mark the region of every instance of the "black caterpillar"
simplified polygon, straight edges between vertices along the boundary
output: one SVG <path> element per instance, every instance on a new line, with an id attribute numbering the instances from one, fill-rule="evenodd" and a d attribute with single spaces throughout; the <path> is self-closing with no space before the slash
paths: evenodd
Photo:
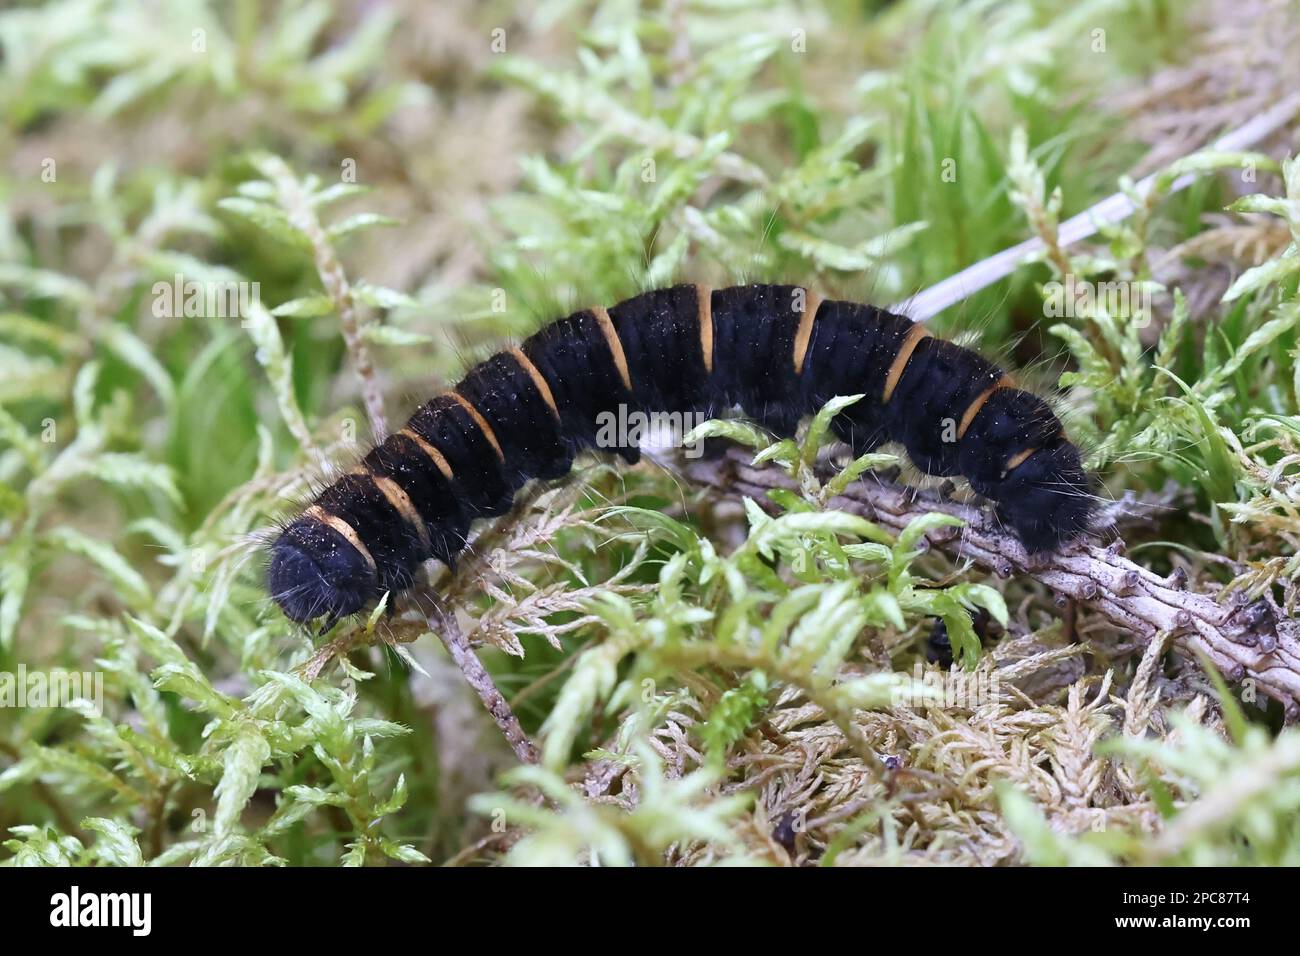
<path id="1" fill-rule="evenodd" d="M 269 593 L 289 618 L 302 623 L 327 614 L 330 622 L 359 611 L 385 592 L 408 589 L 421 562 L 433 557 L 451 565 L 475 519 L 503 514 L 527 480 L 559 478 L 568 472 L 578 451 L 597 448 L 597 416 L 614 409 L 707 414 L 737 406 L 778 435 L 791 436 L 800 420 L 837 395 L 866 394 L 835 417 L 833 430 L 860 455 L 890 440 L 902 443 L 915 465 L 934 476 L 962 475 L 976 492 L 996 502 L 999 515 L 1032 552 L 1053 549 L 1087 529 L 1094 501 L 1078 450 L 1064 435 L 1061 423 L 1043 398 L 1015 387 L 1003 371 L 974 352 L 934 337 L 908 319 L 868 305 L 825 300 L 797 285 L 748 285 L 716 290 L 688 284 L 644 293 L 609 309 L 591 308 L 547 325 L 522 344 L 476 365 L 455 388 L 423 405 L 402 429 L 369 452 L 356 468 L 329 487 L 274 542 L 268 572 Z M 640 451 L 634 446 L 604 448 L 635 464 Z"/>

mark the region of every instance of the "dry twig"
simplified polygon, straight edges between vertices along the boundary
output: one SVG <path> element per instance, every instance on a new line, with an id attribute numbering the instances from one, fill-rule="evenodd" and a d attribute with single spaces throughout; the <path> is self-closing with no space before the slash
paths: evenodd
<path id="1" fill-rule="evenodd" d="M 523 729 L 514 713 L 487 671 L 470 646 L 453 612 L 447 612 L 440 603 L 435 603 L 434 611 L 428 616 L 429 629 L 437 634 L 466 680 L 478 695 L 521 762 L 527 764 L 537 764 L 539 759 L 538 751 Z"/>
<path id="2" fill-rule="evenodd" d="M 920 514 L 940 511 L 965 520 L 964 529 L 941 528 L 927 535 L 928 543 L 951 556 L 967 559 L 1005 579 L 1020 573 L 1051 587 L 1061 601 L 1072 599 L 1147 642 L 1169 633 L 1185 649 L 1202 654 L 1232 682 L 1247 684 L 1283 704 L 1288 722 L 1300 719 L 1300 639 L 1295 622 L 1285 618 L 1269 597 L 1246 605 L 1233 596 L 1188 589 L 1185 572 L 1162 577 L 1122 557 L 1122 541 L 1103 547 L 1081 543 L 1049 556 L 1030 556 L 1015 537 L 997 527 L 983 510 L 909 487 L 866 478 L 829 503 L 830 507 L 865 516 L 889 530 L 899 531 Z M 684 473 L 700 484 L 767 503 L 767 491 L 778 488 L 797 490 L 795 484 L 776 468 L 752 468 L 747 453 L 733 447 L 722 457 L 688 463 Z"/>
<path id="3" fill-rule="evenodd" d="M 308 237 L 319 277 L 338 314 L 342 333 L 360 383 L 360 390 L 372 431 L 373 440 L 377 443 L 385 439 L 388 433 L 382 390 L 378 382 L 363 333 L 363 317 L 352 287 L 308 197 L 297 179 L 282 160 L 273 156 L 265 159 L 266 171 L 279 193 L 279 199 L 294 226 Z"/>

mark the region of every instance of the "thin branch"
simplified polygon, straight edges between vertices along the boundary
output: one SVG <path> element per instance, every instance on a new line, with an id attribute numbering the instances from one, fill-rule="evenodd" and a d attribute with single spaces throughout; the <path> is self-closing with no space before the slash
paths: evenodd
<path id="1" fill-rule="evenodd" d="M 908 300 L 892 305 L 890 310 L 919 322 L 923 322 L 990 285 L 1008 276 L 1029 258 L 1042 254 L 1047 248 L 1042 238 L 1037 236 L 992 255 L 933 285 Z M 1116 192 L 1061 224 L 1057 236 L 1058 251 L 1091 236 L 1103 226 L 1122 221 L 1136 210 L 1128 193 Z M 1238 151 L 1253 145 L 1284 126 L 1300 109 L 1300 93 L 1294 93 L 1213 142 L 1207 148 L 1216 151 Z M 1161 173 L 1153 173 L 1137 183 L 1134 192 L 1139 197 L 1147 197 Z M 1190 172 L 1176 179 L 1169 189 L 1169 195 L 1187 187 L 1197 177 Z"/>
<path id="2" fill-rule="evenodd" d="M 361 316 L 351 285 L 307 195 L 296 177 L 285 163 L 277 157 L 266 157 L 264 168 L 276 187 L 280 204 L 288 215 L 292 224 L 307 236 L 312 247 L 315 264 L 322 284 L 338 312 L 341 330 L 359 380 L 361 394 L 376 444 L 389 436 L 382 394 L 363 334 Z"/>
<path id="3" fill-rule="evenodd" d="M 434 610 L 428 617 L 429 628 L 437 634 L 468 683 L 476 692 L 504 735 L 520 761 L 525 764 L 539 763 L 538 751 L 523 729 L 510 706 L 469 644 L 453 613 L 446 610 L 441 603 L 435 601 Z"/>
<path id="4" fill-rule="evenodd" d="M 1248 605 L 1223 593 L 1209 593 L 1187 589 L 1186 574 L 1179 571 L 1165 579 L 1121 556 L 1122 541 L 1104 548 L 1080 543 L 1048 556 L 1030 556 L 1015 537 L 995 526 L 983 510 L 922 491 L 868 477 L 828 503 L 828 507 L 861 515 L 892 531 L 899 531 L 915 518 L 929 512 L 944 512 L 965 520 L 965 528 L 940 528 L 926 536 L 930 546 L 954 557 L 968 559 L 1005 579 L 1017 574 L 1034 578 L 1052 589 L 1061 605 L 1072 599 L 1148 643 L 1168 631 L 1183 648 L 1204 653 L 1229 681 L 1248 684 L 1283 704 L 1288 722 L 1300 719 L 1300 630 L 1267 597 Z M 796 484 L 775 468 L 754 468 L 745 452 L 732 447 L 723 457 L 689 463 L 683 467 L 688 478 L 730 494 L 747 496 L 766 506 L 768 491 L 778 488 L 798 491 Z"/>

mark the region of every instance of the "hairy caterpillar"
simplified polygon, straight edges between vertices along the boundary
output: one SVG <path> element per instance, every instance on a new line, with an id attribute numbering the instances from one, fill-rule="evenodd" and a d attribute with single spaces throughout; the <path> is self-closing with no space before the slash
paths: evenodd
<path id="1" fill-rule="evenodd" d="M 302 623 L 327 614 L 330 621 L 357 612 L 385 592 L 409 589 L 420 564 L 432 556 L 450 565 L 464 546 L 472 520 L 504 513 L 527 480 L 557 478 L 569 472 L 576 452 L 596 448 L 599 413 L 615 408 L 704 413 L 736 407 L 779 435 L 793 435 L 799 421 L 836 396 L 863 393 L 866 397 L 837 414 L 832 429 L 860 455 L 890 440 L 903 444 L 915 465 L 934 476 L 962 475 L 975 491 L 997 503 L 998 513 L 1032 552 L 1052 549 L 1086 530 L 1094 504 L 1077 448 L 1063 435 L 1061 423 L 1043 399 L 1016 387 L 1000 369 L 970 350 L 934 337 L 907 318 L 867 305 L 823 299 L 800 286 L 750 285 L 714 290 L 688 284 L 644 293 L 608 309 L 592 308 L 553 322 L 522 343 L 475 366 L 455 388 L 420 407 L 404 427 L 370 451 L 356 468 L 329 487 L 273 543 L 268 571 L 268 591 L 289 618 Z M 637 446 L 604 447 L 635 464 Z"/>

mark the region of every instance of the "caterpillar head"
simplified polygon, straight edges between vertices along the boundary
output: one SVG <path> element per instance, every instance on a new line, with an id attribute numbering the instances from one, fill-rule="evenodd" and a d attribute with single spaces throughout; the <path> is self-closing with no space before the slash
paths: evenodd
<path id="1" fill-rule="evenodd" d="M 287 617 L 298 623 L 304 623 L 326 614 L 331 621 L 359 612 L 376 594 L 377 580 L 375 569 L 362 553 L 341 534 L 327 524 L 304 516 L 288 526 L 272 546 L 267 574 L 268 592 Z"/>
<path id="2" fill-rule="evenodd" d="M 1002 477 L 996 490 L 999 516 L 1015 531 L 1030 552 L 1051 551 L 1088 530 L 1097 499 L 1090 490 L 1088 477 L 1081 464 L 1078 449 L 1066 440 L 1036 450 Z"/>

